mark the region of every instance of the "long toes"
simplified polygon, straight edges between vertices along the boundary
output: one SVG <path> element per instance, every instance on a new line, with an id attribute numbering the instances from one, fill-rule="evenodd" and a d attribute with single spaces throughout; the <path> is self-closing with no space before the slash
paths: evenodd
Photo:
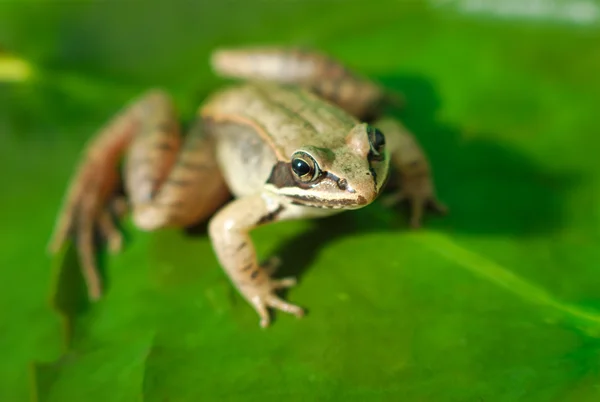
<path id="1" fill-rule="evenodd" d="M 270 295 L 267 299 L 266 302 L 269 306 L 294 315 L 301 318 L 304 314 L 304 310 L 298 306 L 291 304 L 286 302 L 274 295 Z"/>
<path id="2" fill-rule="evenodd" d="M 251 303 L 258 314 L 260 318 L 260 325 L 263 329 L 270 325 L 270 319 L 268 311 L 266 306 L 262 299 L 258 296 L 255 296 L 250 299 Z"/>
<path id="3" fill-rule="evenodd" d="M 432 199 L 429 204 L 432 209 L 437 213 L 441 215 L 446 215 L 448 212 L 448 207 L 437 199 Z"/>
<path id="4" fill-rule="evenodd" d="M 273 280 L 272 283 L 273 289 L 278 289 L 289 288 L 295 286 L 297 283 L 297 279 L 293 277 L 289 277 L 280 279 L 276 280 Z"/>
<path id="5" fill-rule="evenodd" d="M 104 237 L 105 237 L 108 243 L 108 248 L 111 253 L 117 253 L 121 251 L 123 246 L 123 236 L 119 230 L 115 228 L 115 230 L 108 233 L 104 233 Z"/>
<path id="6" fill-rule="evenodd" d="M 53 254 L 57 253 L 61 249 L 63 245 L 67 240 L 72 230 L 73 218 L 73 212 L 70 208 L 61 212 L 58 218 L 55 226 L 54 231 L 50 240 L 47 247 L 48 253 Z"/>
<path id="7" fill-rule="evenodd" d="M 120 231 L 114 222 L 111 215 L 107 209 L 101 214 L 99 221 L 99 226 L 103 236 L 108 242 L 108 247 L 110 252 L 113 253 L 119 252 L 122 248 L 123 242 L 123 237 Z"/>
<path id="8" fill-rule="evenodd" d="M 61 231 L 61 233 L 55 234 L 51 239 L 47 246 L 47 252 L 52 255 L 57 253 L 61 248 L 65 241 L 66 241 L 67 235 Z"/>
<path id="9" fill-rule="evenodd" d="M 424 204 L 423 200 L 419 198 L 413 198 L 411 201 L 411 207 L 410 228 L 417 229 L 421 227 L 421 222 L 423 214 Z"/>
<path id="10" fill-rule="evenodd" d="M 116 233 L 109 237 L 108 242 L 109 251 L 112 253 L 117 253 L 121 251 L 123 246 L 123 237 L 120 233 Z"/>
<path id="11" fill-rule="evenodd" d="M 88 289 L 88 295 L 91 301 L 98 301 L 102 295 L 102 281 L 96 264 L 95 255 L 95 250 L 93 245 L 93 241 L 90 230 L 90 233 L 78 233 L 78 246 L 79 257 L 83 275 Z"/>
<path id="12" fill-rule="evenodd" d="M 78 224 L 77 229 L 77 245 L 81 267 L 88 289 L 88 293 L 91 300 L 96 301 L 102 296 L 102 280 L 97 265 L 93 236 L 94 224 L 98 221 L 97 214 L 98 201 L 97 183 L 91 183 L 89 192 L 82 198 L 77 219 Z"/>

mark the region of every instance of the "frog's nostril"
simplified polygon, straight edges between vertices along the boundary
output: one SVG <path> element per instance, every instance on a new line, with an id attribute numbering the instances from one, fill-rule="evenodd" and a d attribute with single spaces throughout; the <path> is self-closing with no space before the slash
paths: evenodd
<path id="1" fill-rule="evenodd" d="M 346 179 L 339 179 L 337 182 L 338 187 L 342 190 L 346 190 L 348 187 L 348 183 Z"/>

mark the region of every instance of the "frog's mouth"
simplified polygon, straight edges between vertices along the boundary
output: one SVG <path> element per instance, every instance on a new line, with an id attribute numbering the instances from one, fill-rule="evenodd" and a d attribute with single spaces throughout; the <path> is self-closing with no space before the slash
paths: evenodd
<path id="1" fill-rule="evenodd" d="M 367 199 L 360 195 L 355 198 L 337 198 L 324 200 L 324 199 L 309 195 L 301 195 L 295 194 L 286 196 L 291 199 L 291 203 L 295 205 L 299 205 L 319 208 L 334 209 L 357 209 L 367 205 L 368 203 Z"/>

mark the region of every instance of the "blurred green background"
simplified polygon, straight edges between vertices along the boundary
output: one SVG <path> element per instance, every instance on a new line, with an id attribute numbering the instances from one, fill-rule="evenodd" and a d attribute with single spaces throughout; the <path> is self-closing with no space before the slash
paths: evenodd
<path id="1" fill-rule="evenodd" d="M 5 181 L 0 202 L 0 401 L 85 401 L 313 400 L 426 401 L 600 401 L 600 162 L 600 5 L 592 0 L 302 1 L 6 1 L 0 2 L 0 47 L 27 63 L 31 74 L 9 81 L 6 56 L 0 64 L 0 167 Z M 284 260 L 283 273 L 299 275 L 300 284 L 285 296 L 310 310 L 302 321 L 279 313 L 270 329 L 260 330 L 256 314 L 233 289 L 216 262 L 206 235 L 173 230 L 144 234 L 125 221 L 128 243 L 124 252 L 102 259 L 110 287 L 107 298 L 92 307 L 82 304 L 73 249 L 53 259 L 44 252 L 64 192 L 85 141 L 127 101 L 150 87 L 161 86 L 173 93 L 184 121 L 189 120 L 203 97 L 223 83 L 210 74 L 207 56 L 214 47 L 255 44 L 309 45 L 327 52 L 406 96 L 407 106 L 398 116 L 417 135 L 432 161 L 439 194 L 452 210 L 448 217 L 429 217 L 419 233 L 407 230 L 405 210 L 387 210 L 379 204 L 323 221 L 289 222 L 261 228 L 252 234 L 262 258 L 277 254 Z M 60 282 L 59 299 L 62 315 L 48 303 L 54 283 Z"/>

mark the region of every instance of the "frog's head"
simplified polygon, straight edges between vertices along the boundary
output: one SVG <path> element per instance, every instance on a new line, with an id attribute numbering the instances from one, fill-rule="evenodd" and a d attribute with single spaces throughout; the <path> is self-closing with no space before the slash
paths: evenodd
<path id="1" fill-rule="evenodd" d="M 295 204 L 324 208 L 345 209 L 356 209 L 368 205 L 378 197 L 387 179 L 389 166 L 389 154 L 385 146 L 385 137 L 380 130 L 364 123 L 355 126 L 340 142 L 327 147 L 321 147 L 309 145 L 300 148 L 292 154 L 289 162 L 278 162 L 267 183 L 277 188 L 277 194 L 288 197 Z"/>

